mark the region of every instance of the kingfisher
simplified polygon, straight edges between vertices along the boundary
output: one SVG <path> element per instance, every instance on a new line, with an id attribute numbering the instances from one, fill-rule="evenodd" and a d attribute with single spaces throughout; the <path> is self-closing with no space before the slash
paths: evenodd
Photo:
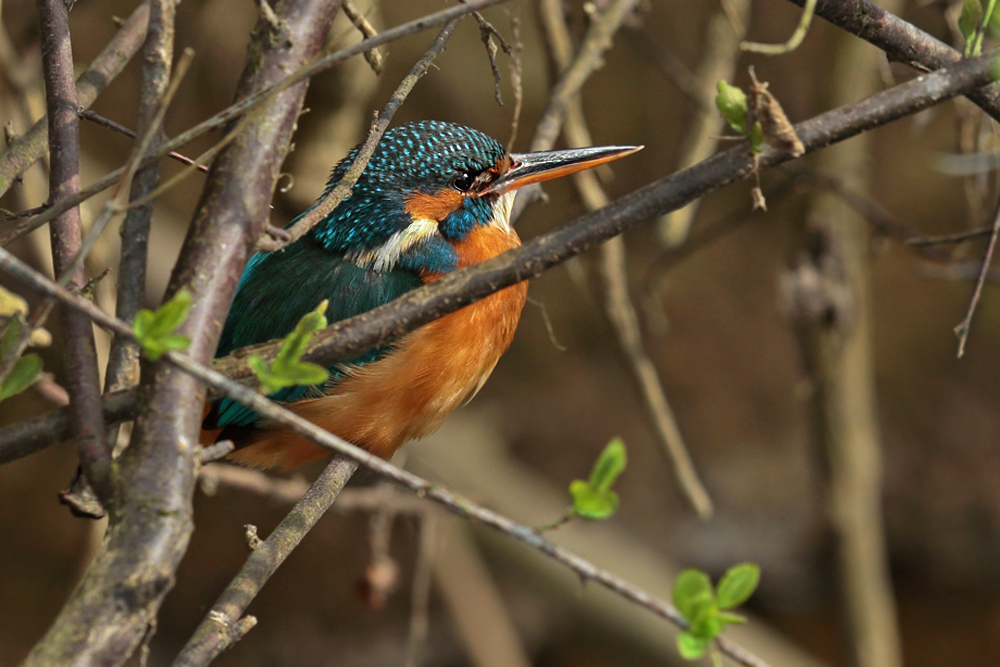
<path id="1" fill-rule="evenodd" d="M 221 335 L 217 357 L 239 348 L 287 336 L 305 314 L 326 299 L 328 321 L 334 322 L 366 312 L 456 270 L 483 262 L 521 244 L 509 218 L 517 188 L 605 164 L 641 149 L 637 146 L 610 146 L 528 153 L 509 153 L 495 140 L 480 131 L 449 122 L 419 121 L 388 130 L 347 198 L 303 237 L 278 252 L 254 254 L 244 270 Z M 478 392 L 511 342 L 527 295 L 527 281 L 508 287 L 342 364 L 331 365 L 329 379 L 321 386 L 294 386 L 270 395 L 302 417 L 382 458 L 389 458 L 402 444 L 435 432 L 446 416 Z M 203 423 L 203 440 L 233 440 L 236 448 L 229 458 L 250 466 L 286 470 L 326 457 L 330 453 L 291 431 L 267 422 L 251 409 L 225 397 L 210 405 Z M 333 170 L 327 186 L 327 194 L 346 173 L 360 147 L 355 147 Z"/>

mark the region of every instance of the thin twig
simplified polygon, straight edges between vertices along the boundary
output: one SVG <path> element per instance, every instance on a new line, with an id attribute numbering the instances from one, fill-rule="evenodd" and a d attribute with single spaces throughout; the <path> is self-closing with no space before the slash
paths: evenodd
<path id="1" fill-rule="evenodd" d="M 511 133 L 507 143 L 508 151 L 513 150 L 515 140 L 517 136 L 523 104 L 523 62 L 522 55 L 523 47 L 520 30 L 520 5 L 515 5 L 510 17 L 512 45 L 512 49 L 509 54 L 510 60 L 510 74 L 514 97 L 514 106 L 511 123 Z"/>
<path id="2" fill-rule="evenodd" d="M 506 0 L 471 0 L 469 4 L 458 5 L 401 25 L 339 51 L 319 58 L 290 75 L 271 85 L 239 100 L 229 107 L 154 149 L 148 159 L 153 160 L 177 149 L 203 134 L 226 126 L 233 120 L 246 114 L 289 87 L 306 80 L 353 56 L 375 47 L 450 21 L 482 8 L 510 1 Z M 96 182 L 60 205 L 51 207 L 38 217 L 20 224 L 15 228 L 0 235 L 0 246 L 4 246 L 48 222 L 69 208 L 110 187 L 122 177 L 124 170 L 120 168 L 107 174 Z M 3 162 L 0 156 L 0 190 L 3 190 Z"/>
<path id="3" fill-rule="evenodd" d="M 725 121 L 715 107 L 716 87 L 719 80 L 729 82 L 733 80 L 738 59 L 740 41 L 744 37 L 744 32 L 734 32 L 736 25 L 744 25 L 750 16 L 750 0 L 733 0 L 722 4 L 725 9 L 721 9 L 709 18 L 706 30 L 705 49 L 695 75 L 697 100 L 694 119 L 685 133 L 678 162 L 680 168 L 688 167 L 709 157 L 717 150 Z M 681 245 L 687 237 L 699 206 L 699 200 L 690 205 L 662 217 L 658 222 L 658 234 L 661 241 L 667 248 Z M 726 16 L 731 11 L 734 17 Z"/>
<path id="4" fill-rule="evenodd" d="M 198 480 L 204 493 L 209 496 L 216 495 L 221 487 L 254 494 L 275 501 L 294 504 L 309 490 L 310 484 L 304 479 L 275 477 L 259 470 L 245 468 L 229 464 L 220 463 L 205 466 L 199 472 Z M 381 486 L 359 487 L 347 489 L 341 493 L 332 509 L 337 512 L 376 512 L 388 503 L 396 514 L 421 515 L 432 507 L 417 497 L 400 493 L 388 484 L 393 493 L 387 499 L 385 491 Z"/>
<path id="5" fill-rule="evenodd" d="M 143 163 L 144 158 L 161 125 L 167 110 L 194 57 L 194 52 L 188 47 L 178 61 L 175 73 L 158 104 L 153 110 L 152 118 L 133 148 L 132 153 L 125 164 L 123 177 L 117 184 L 112 194 L 91 226 L 71 264 L 67 270 L 72 271 L 83 267 L 83 262 L 114 215 L 122 211 L 128 198 L 131 182 Z M 65 285 L 64 278 L 60 277 L 60 282 Z M 145 197 L 140 197 L 138 201 L 142 201 Z"/>
<path id="6" fill-rule="evenodd" d="M 427 512 L 421 517 L 420 526 L 419 546 L 415 563 L 412 588 L 410 622 L 405 667 L 421 667 L 429 629 L 429 609 L 431 582 L 434 565 L 435 554 L 438 544 L 437 525 L 438 519 L 435 512 Z"/>
<path id="7" fill-rule="evenodd" d="M 845 183 L 842 177 L 831 176 L 804 162 L 796 162 L 782 168 L 790 173 L 805 178 L 819 186 L 836 194 L 858 212 L 864 216 L 876 233 L 902 241 L 905 245 L 920 248 L 919 252 L 924 256 L 939 262 L 950 261 L 950 255 L 936 248 L 921 247 L 927 245 L 919 242 L 924 237 L 917 229 L 899 219 L 869 195 L 861 192 Z"/>
<path id="8" fill-rule="evenodd" d="M 692 168 L 672 174 L 622 197 L 601 210 L 588 213 L 554 231 L 538 237 L 490 261 L 458 271 L 372 311 L 335 323 L 316 334 L 303 359 L 326 365 L 349 359 L 503 288 L 532 277 L 662 213 L 672 210 L 749 175 L 755 167 L 744 144 L 722 152 Z M 854 103 L 831 110 L 794 126 L 808 154 L 916 112 L 993 81 L 989 55 L 972 59 L 907 82 Z M 20 448 L 27 439 L 37 446 L 40 435 L 66 437 L 64 417 L 57 412 L 32 421 L 30 426 L 0 428 L 0 459 L 11 460 L 4 455 L 6 448 Z M 282 343 L 274 341 L 241 349 L 212 363 L 214 368 L 234 379 L 251 382 L 254 375 L 246 360 L 252 353 L 270 361 Z M 759 168 L 766 169 L 792 160 L 789 154 L 765 145 L 759 159 Z M 118 413 L 125 412 L 135 397 L 124 395 L 115 399 Z M 41 284 L 30 284 L 35 289 L 41 289 Z M 7 260 L 0 264 L 10 270 Z M 29 279 L 28 275 L 19 275 L 20 280 Z M 0 259 L 10 253 L 0 252 Z"/>
<path id="9" fill-rule="evenodd" d="M 560 79 L 551 91 L 547 105 L 536 128 L 531 147 L 532 151 L 543 150 L 542 146 L 553 147 L 566 112 L 566 108 L 575 98 L 576 94 L 593 72 L 603 65 L 602 55 L 609 47 L 615 32 L 635 5 L 637 0 L 615 0 L 605 11 L 602 20 L 591 22 L 573 62 L 562 74 Z"/>
<path id="10" fill-rule="evenodd" d="M 949 244 L 955 244 L 983 237 L 991 236 L 993 232 L 993 225 L 968 231 L 942 235 L 926 237 L 919 236 L 906 239 L 903 244 L 910 246 L 920 247 Z"/>
<path id="11" fill-rule="evenodd" d="M 713 504 L 693 465 L 655 367 L 644 346 L 637 313 L 629 295 L 624 242 L 620 236 L 603 244 L 601 270 L 605 288 L 605 311 L 637 382 L 660 440 L 673 465 L 675 476 L 683 494 L 700 518 L 707 520 L 713 514 Z M 615 34 L 635 3 L 627 0 L 619 0 L 618 6 L 613 5 L 603 13 L 592 15 L 592 25 L 579 49 L 580 57 L 602 59 L 604 50 L 611 46 L 610 36 Z M 576 98 L 559 106 L 549 103 L 549 110 L 565 109 L 564 133 L 571 149 L 592 145 L 577 91 L 563 86 L 560 93 Z M 552 11 L 544 24 L 553 47 L 553 57 L 559 68 L 568 71 L 577 66 L 566 57 L 565 46 L 568 42 L 568 31 L 562 12 Z M 607 206 L 610 201 L 592 172 L 577 174 L 574 181 L 587 209 L 593 211 Z M 551 148 L 536 140 L 533 145 L 537 151 Z M 588 44 L 591 39 L 601 40 L 598 45 Z"/>
<path id="12" fill-rule="evenodd" d="M 273 252 L 281 249 L 298 240 L 325 218 L 348 196 L 370 160 L 396 112 L 420 78 L 424 75 L 432 62 L 444 49 L 450 36 L 461 19 L 457 18 L 446 24 L 425 54 L 417 61 L 395 90 L 382 112 L 374 122 L 365 141 L 359 148 L 349 168 L 342 178 L 324 194 L 323 198 L 307 211 L 296 219 L 292 225 L 285 229 L 288 234 L 280 239 L 262 237 L 258 244 L 258 250 L 265 252 Z"/>
<path id="13" fill-rule="evenodd" d="M 960 324 L 955 327 L 955 332 L 959 340 L 957 358 L 963 358 L 971 326 L 972 320 L 982 292 L 1000 231 L 1000 203 L 998 203 L 992 226 L 990 238 L 980 268 L 975 285 L 965 316 Z"/>
<path id="14" fill-rule="evenodd" d="M 365 38 L 370 38 L 377 35 L 377 31 L 357 8 L 354 4 L 353 0 L 343 0 L 341 8 L 349 19 Z M 381 75 L 383 64 L 383 57 L 380 51 L 376 48 L 364 52 L 364 57 L 376 75 Z"/>
<path id="15" fill-rule="evenodd" d="M 76 103 L 81 107 L 90 107 L 102 91 L 117 77 L 143 44 L 149 13 L 149 4 L 143 1 L 134 11 L 102 51 L 76 81 Z M 19 137 L 0 158 L 0 195 L 5 194 L 19 176 L 46 153 L 48 125 L 46 119 L 42 118 L 27 132 Z"/>
<path id="16" fill-rule="evenodd" d="M 810 26 L 816 6 L 817 0 L 805 0 L 804 10 L 793 33 L 784 44 L 767 44 L 747 41 L 739 45 L 743 51 L 773 56 L 785 54 L 796 49 L 803 41 Z"/>
<path id="17" fill-rule="evenodd" d="M 89 121 L 107 128 L 133 139 L 137 139 L 137 133 L 130 129 L 89 109 L 82 109 L 79 114 L 81 119 Z M 203 173 L 209 173 L 208 165 L 198 164 L 192 159 L 176 151 L 171 151 L 164 156 L 186 165 L 195 165 L 197 169 Z"/>
<path id="18" fill-rule="evenodd" d="M 546 540 L 534 530 L 489 510 L 443 487 L 397 467 L 324 430 L 253 390 L 237 383 L 199 363 L 186 354 L 170 351 L 162 358 L 205 385 L 221 390 L 227 396 L 252 409 L 266 419 L 286 428 L 339 455 L 325 472 L 330 471 L 336 463 L 359 464 L 419 496 L 437 502 L 453 513 L 493 528 L 523 543 L 567 567 L 584 579 L 595 581 L 629 601 L 645 608 L 681 628 L 687 628 L 687 622 L 673 606 L 567 550 Z M 0 267 L 19 280 L 44 293 L 55 296 L 63 303 L 87 315 L 96 323 L 122 335 L 130 335 L 131 327 L 98 309 L 89 301 L 71 293 L 38 273 L 4 250 L 0 248 Z M 283 561 L 288 552 L 268 550 L 266 562 L 254 561 L 262 568 L 255 579 L 246 569 L 238 576 L 242 593 L 231 586 L 216 605 L 223 610 L 221 617 L 224 628 L 235 622 L 252 598 L 277 566 L 269 560 L 277 553 Z M 192 661 L 198 657 L 198 662 L 179 662 L 175 664 L 204 664 L 202 659 L 225 639 L 213 636 L 213 628 L 207 618 L 188 645 Z M 733 643 L 719 639 L 719 645 L 723 652 L 745 665 L 762 666 L 767 664 Z M 332 481 L 312 486 L 316 494 L 330 493 Z M 309 528 L 300 533 L 282 533 L 281 540 L 300 539 Z M 302 516 L 291 522 L 302 524 Z M 319 506 L 312 502 L 309 511 Z"/>
<path id="19" fill-rule="evenodd" d="M 241 619 L 246 608 L 264 584 L 283 562 L 305 535 L 322 518 L 359 465 L 355 462 L 337 455 L 290 512 L 267 538 L 252 551 L 240 571 L 221 595 L 174 662 L 172 667 L 199 667 L 210 662 L 239 638 L 232 633 L 232 629 Z"/>
<path id="20" fill-rule="evenodd" d="M 156 187 L 159 181 L 160 164 L 155 162 L 139 169 L 138 164 L 154 138 L 162 139 L 164 114 L 177 90 L 177 84 L 171 82 L 171 69 L 173 60 L 176 4 L 173 0 L 151 0 L 151 12 L 143 66 L 143 95 L 140 101 L 137 129 L 140 138 L 131 158 L 136 164 L 128 197 L 133 200 L 143 197 Z M 117 295 L 115 305 L 117 318 L 127 322 L 133 320 L 141 308 L 145 294 L 149 234 L 152 218 L 152 206 L 130 209 L 121 228 L 121 245 Z M 105 394 L 138 384 L 139 347 L 130 340 L 117 336 L 111 342 L 105 378 Z M 84 110 L 81 116 L 137 139 L 137 134 L 93 112 Z M 191 50 L 185 50 L 174 81 L 179 83 L 191 60 Z M 114 450 L 120 430 L 114 427 L 108 435 L 108 446 Z M 123 198 L 113 197 L 112 210 L 120 205 Z"/>
<path id="21" fill-rule="evenodd" d="M 480 27 L 480 36 L 487 53 L 495 86 L 494 97 L 499 106 L 503 106 L 501 91 L 501 78 L 496 60 L 497 47 L 492 40 L 496 38 L 504 52 L 511 58 L 514 48 L 507 42 L 499 31 L 479 12 L 472 12 Z M 469 0 L 458 0 L 464 3 Z"/>

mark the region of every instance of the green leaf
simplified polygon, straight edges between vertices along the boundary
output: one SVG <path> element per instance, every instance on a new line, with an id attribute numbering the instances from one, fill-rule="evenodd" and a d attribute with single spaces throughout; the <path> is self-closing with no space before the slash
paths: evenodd
<path id="1" fill-rule="evenodd" d="M 325 367 L 315 364 L 301 361 L 301 357 L 304 353 L 315 332 L 327 325 L 325 314 L 329 303 L 325 300 L 312 311 L 301 318 L 293 332 L 286 337 L 274 360 L 270 365 L 254 354 L 248 361 L 261 383 L 261 392 L 268 396 L 286 387 L 321 384 L 327 380 L 329 373 Z"/>
<path id="2" fill-rule="evenodd" d="M 724 625 L 745 624 L 747 623 L 747 618 L 741 615 L 723 611 L 718 613 L 717 620 Z"/>
<path id="3" fill-rule="evenodd" d="M 626 466 L 627 459 L 625 446 L 621 438 L 617 437 L 611 440 L 602 451 L 590 474 L 589 484 L 592 489 L 599 493 L 609 491 Z"/>
<path id="4" fill-rule="evenodd" d="M 137 315 L 133 323 L 133 332 L 146 357 L 153 361 L 159 360 L 166 351 L 173 350 L 185 350 L 190 344 L 190 338 L 173 332 L 186 320 L 191 304 L 191 295 L 188 290 L 182 288 L 168 301 L 162 304 L 155 312 L 143 308 Z"/>
<path id="5" fill-rule="evenodd" d="M 15 316 L 11 318 L 0 342 L 0 358 L 6 358 L 13 348 L 21 332 L 21 323 L 19 318 Z"/>
<path id="6" fill-rule="evenodd" d="M 719 582 L 717 590 L 717 600 L 719 609 L 732 609 L 744 603 L 752 594 L 759 584 L 760 576 L 760 567 L 753 563 L 741 563 L 730 568 Z"/>
<path id="7" fill-rule="evenodd" d="M 716 615 L 718 611 L 713 601 L 709 608 L 707 615 L 697 624 L 692 623 L 690 632 L 694 635 L 709 641 L 715 639 L 722 631 L 724 624 L 717 619 Z"/>
<path id="8" fill-rule="evenodd" d="M 997 10 L 996 4 L 989 18 L 988 22 L 991 35 L 995 38 L 997 33 L 1000 32 L 1000 11 Z"/>
<path id="9" fill-rule="evenodd" d="M 703 624 L 716 607 L 711 582 L 707 574 L 694 568 L 689 568 L 682 571 L 675 581 L 673 589 L 673 602 L 677 608 L 691 624 L 693 630 Z"/>
<path id="10" fill-rule="evenodd" d="M 38 354 L 30 353 L 19 358 L 3 381 L 0 385 L 0 401 L 19 393 L 31 385 L 35 380 L 42 369 L 42 361 Z"/>
<path id="11" fill-rule="evenodd" d="M 747 103 L 745 93 L 738 87 L 730 85 L 723 80 L 719 80 L 717 84 L 718 93 L 715 101 L 718 109 L 723 117 L 735 131 L 746 136 Z"/>
<path id="12" fill-rule="evenodd" d="M 279 378 L 288 386 L 321 384 L 326 381 L 329 376 L 328 370 L 324 367 L 316 364 L 305 362 L 297 362 L 296 364 L 287 366 L 280 369 Z"/>
<path id="13" fill-rule="evenodd" d="M 291 334 L 286 337 L 276 357 L 273 365 L 278 366 L 297 363 L 305 351 L 315 332 L 327 326 L 327 320 L 325 316 L 329 301 L 323 300 L 315 309 L 302 317 Z"/>
<path id="14" fill-rule="evenodd" d="M 603 520 L 612 516 L 619 506 L 619 499 L 617 493 L 609 489 L 601 491 L 594 489 L 589 482 L 582 480 L 574 480 L 571 484 L 569 489 L 573 500 L 572 512 L 582 518 L 593 520 Z"/>
<path id="15" fill-rule="evenodd" d="M 983 11 L 981 0 L 964 0 L 960 17 L 958 21 L 958 28 L 965 41 L 967 49 L 971 45 L 971 41 L 977 29 L 982 23 Z"/>
<path id="16" fill-rule="evenodd" d="M 696 660 L 702 657 L 707 650 L 709 641 L 705 639 L 695 636 L 687 631 L 681 631 L 677 637 L 677 644 L 680 655 L 685 659 L 690 660 Z"/>

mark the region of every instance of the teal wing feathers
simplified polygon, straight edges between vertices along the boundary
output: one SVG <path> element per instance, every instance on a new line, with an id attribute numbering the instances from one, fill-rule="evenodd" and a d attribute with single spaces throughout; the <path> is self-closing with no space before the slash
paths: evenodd
<path id="1" fill-rule="evenodd" d="M 283 337 L 292 331 L 300 319 L 325 299 L 329 302 L 327 317 L 330 322 L 342 320 L 378 307 L 421 285 L 422 281 L 417 273 L 403 268 L 378 273 L 358 266 L 329 251 L 318 242 L 306 237 L 282 251 L 270 254 L 259 254 L 252 258 L 241 280 L 220 340 L 217 356 L 223 356 L 238 348 Z M 206 429 L 252 425 L 260 417 L 252 410 L 227 398 L 214 403 L 203 425 Z M 298 386 L 285 389 L 271 396 L 276 400 L 289 401 L 322 393 L 324 387 Z M 347 363 L 363 364 L 380 358 L 388 350 L 384 348 L 371 351 Z M 331 366 L 332 382 L 336 382 L 338 370 Z"/>

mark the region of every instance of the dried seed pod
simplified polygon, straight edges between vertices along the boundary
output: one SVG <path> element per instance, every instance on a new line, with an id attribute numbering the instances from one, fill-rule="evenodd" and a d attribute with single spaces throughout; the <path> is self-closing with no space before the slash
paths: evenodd
<path id="1" fill-rule="evenodd" d="M 748 126 L 752 127 L 755 122 L 759 122 L 763 131 L 764 140 L 775 148 L 786 151 L 794 157 L 799 157 L 805 153 L 805 148 L 776 98 L 768 91 L 768 82 L 760 82 L 756 77 L 753 67 L 749 67 L 749 71 L 752 81 L 751 91 L 748 97 Z"/>

